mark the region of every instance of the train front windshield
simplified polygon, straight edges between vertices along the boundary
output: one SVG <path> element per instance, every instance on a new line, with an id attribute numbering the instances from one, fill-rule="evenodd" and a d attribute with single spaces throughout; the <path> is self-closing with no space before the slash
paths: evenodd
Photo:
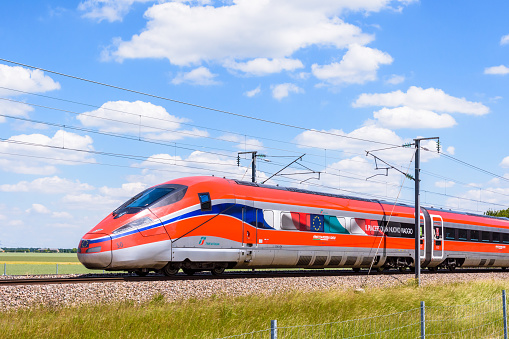
<path id="1" fill-rule="evenodd" d="M 137 213 L 146 208 L 154 206 L 161 206 L 168 205 L 182 199 L 188 187 L 181 185 L 162 185 L 156 187 L 150 188 L 138 194 L 123 204 L 114 211 L 112 213 L 115 218 L 117 218 L 125 214 L 130 214 Z"/>
<path id="2" fill-rule="evenodd" d="M 174 188 L 160 188 L 156 187 L 147 190 L 143 192 L 139 195 L 135 196 L 135 200 L 129 204 L 124 208 L 144 208 L 150 205 L 164 196 L 174 191 Z"/>

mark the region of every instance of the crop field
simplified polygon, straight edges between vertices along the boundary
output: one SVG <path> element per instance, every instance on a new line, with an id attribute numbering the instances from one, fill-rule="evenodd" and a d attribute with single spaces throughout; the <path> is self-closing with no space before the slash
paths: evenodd
<path id="1" fill-rule="evenodd" d="M 4 274 L 4 264 L 6 264 L 6 275 L 32 275 L 55 274 L 58 266 L 58 274 L 73 274 L 96 273 L 99 271 L 90 270 L 86 269 L 79 261 L 76 253 L 0 253 L 0 274 Z"/>

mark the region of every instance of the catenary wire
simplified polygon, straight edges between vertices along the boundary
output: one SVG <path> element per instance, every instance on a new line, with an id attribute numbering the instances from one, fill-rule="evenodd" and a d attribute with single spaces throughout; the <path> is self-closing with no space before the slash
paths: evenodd
<path id="1" fill-rule="evenodd" d="M 228 111 L 182 101 L 144 92 L 134 90 L 101 82 L 96 81 L 46 69 L 9 60 L 0 58 L 1 61 L 33 69 L 37 69 L 46 72 L 82 81 L 94 84 L 141 95 L 159 99 L 196 108 L 212 111 L 238 117 L 285 127 L 328 135 L 354 140 L 377 144 L 389 146 L 397 146 L 401 147 L 403 146 L 389 143 L 366 139 L 343 135 L 324 131 L 320 131 L 299 126 L 255 117 Z"/>

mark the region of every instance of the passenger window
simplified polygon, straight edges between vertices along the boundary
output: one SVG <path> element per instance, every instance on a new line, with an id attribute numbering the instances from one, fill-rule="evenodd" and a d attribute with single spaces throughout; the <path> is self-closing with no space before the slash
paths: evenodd
<path id="1" fill-rule="evenodd" d="M 259 210 L 258 216 L 258 227 L 268 229 L 274 229 L 274 211 L 270 210 Z"/>
<path id="2" fill-rule="evenodd" d="M 208 193 L 198 193 L 199 199 L 201 206 L 201 210 L 204 211 L 210 211 L 212 210 L 212 206 L 210 196 L 211 195 L 207 192 Z"/>
<path id="3" fill-rule="evenodd" d="M 300 223 L 298 213 L 285 212 L 281 212 L 281 229 L 286 230 L 299 230 L 300 226 Z"/>
<path id="4" fill-rule="evenodd" d="M 310 223 L 309 214 L 299 213 L 295 213 L 298 214 L 299 214 L 300 218 L 299 219 L 300 223 L 299 228 L 300 231 L 310 231 Z"/>
<path id="5" fill-rule="evenodd" d="M 458 239 L 461 240 L 467 240 L 467 230 L 465 229 L 458 229 Z"/>
<path id="6" fill-rule="evenodd" d="M 475 230 L 471 230 L 470 233 L 470 240 L 473 241 L 479 241 L 479 231 Z"/>
<path id="7" fill-rule="evenodd" d="M 490 240 L 490 232 L 484 231 L 481 232 L 482 236 L 482 241 L 485 242 L 489 242 Z"/>
<path id="8" fill-rule="evenodd" d="M 492 234 L 493 240 L 492 238 L 493 242 L 498 243 L 500 242 L 500 233 L 494 233 Z"/>
<path id="9" fill-rule="evenodd" d="M 335 233 L 348 234 L 348 232 L 346 229 L 346 222 L 345 218 L 332 216 L 324 216 L 324 231 L 327 233 Z"/>
<path id="10" fill-rule="evenodd" d="M 366 220 L 364 219 L 356 218 L 352 218 L 351 221 L 350 232 L 353 234 L 360 234 L 365 235 L 366 224 Z"/>
<path id="11" fill-rule="evenodd" d="M 450 240 L 455 240 L 455 229 L 451 228 L 445 228 L 445 239 Z"/>
<path id="12" fill-rule="evenodd" d="M 256 209 L 256 217 L 255 215 L 256 220 L 253 220 L 251 224 L 256 227 L 258 228 L 265 229 L 274 229 L 274 213 L 272 210 L 268 210 Z"/>
<path id="13" fill-rule="evenodd" d="M 509 234 L 507 233 L 503 233 L 502 236 L 502 242 L 505 243 L 509 243 Z"/>

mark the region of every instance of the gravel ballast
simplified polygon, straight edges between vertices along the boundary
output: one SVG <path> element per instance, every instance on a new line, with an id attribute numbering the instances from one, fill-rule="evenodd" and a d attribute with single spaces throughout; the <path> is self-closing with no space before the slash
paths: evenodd
<path id="1" fill-rule="evenodd" d="M 385 275 L 333 276 L 284 277 L 256 278 L 185 280 L 146 281 L 138 282 L 119 282 L 64 284 L 0 286 L 0 310 L 6 311 L 37 306 L 49 306 L 53 307 L 76 306 L 83 304 L 108 303 L 123 301 L 131 301 L 139 303 L 150 301 L 155 295 L 163 295 L 167 301 L 185 300 L 191 298 L 206 298 L 214 295 L 223 296 L 266 295 L 283 293 L 293 291 L 355 290 L 361 287 L 375 287 L 380 288 L 407 284 L 415 276 L 411 274 L 399 274 L 395 275 L 383 274 Z M 482 272 L 480 273 L 446 273 L 421 275 L 421 285 L 487 280 L 509 279 L 509 272 Z"/>

